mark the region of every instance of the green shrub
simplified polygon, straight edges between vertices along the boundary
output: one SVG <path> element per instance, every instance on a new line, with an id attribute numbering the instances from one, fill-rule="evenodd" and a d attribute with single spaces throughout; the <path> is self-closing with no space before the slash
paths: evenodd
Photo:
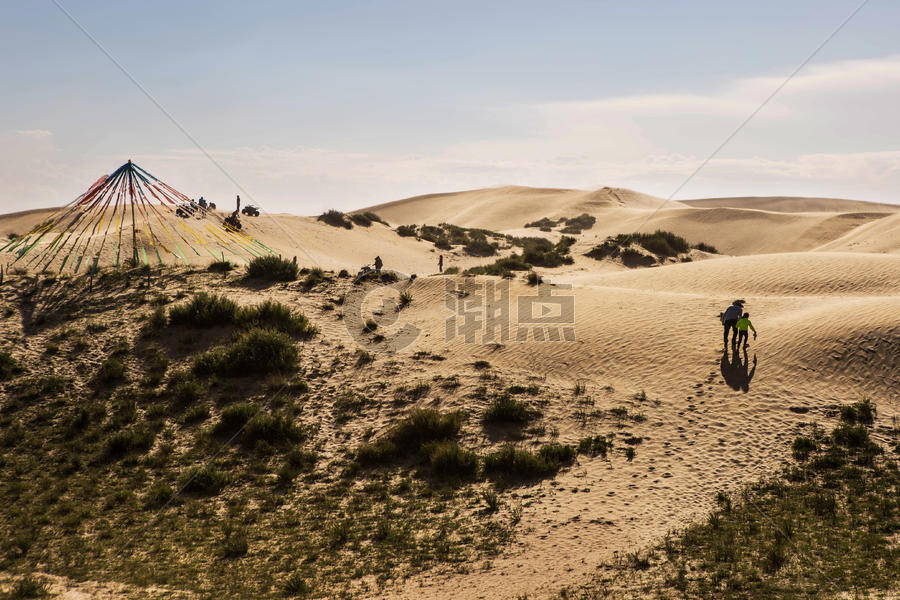
<path id="1" fill-rule="evenodd" d="M 158 509 L 168 504 L 174 496 L 174 492 L 169 484 L 163 481 L 157 481 L 148 491 L 144 498 L 144 507 L 150 509 Z"/>
<path id="2" fill-rule="evenodd" d="M 352 416 L 360 413 L 368 403 L 366 398 L 352 390 L 345 390 L 338 395 L 334 400 L 333 409 L 335 422 L 340 424 L 349 421 Z"/>
<path id="3" fill-rule="evenodd" d="M 202 375 L 218 374 L 222 376 L 233 377 L 246 376 L 288 371 L 296 366 L 298 354 L 290 338 L 284 334 L 273 330 L 255 328 L 239 334 L 227 345 L 196 356 L 194 362 L 194 371 Z"/>
<path id="4" fill-rule="evenodd" d="M 564 224 L 564 228 L 560 230 L 563 233 L 568 233 L 579 234 L 584 230 L 591 229 L 596 221 L 596 217 L 584 213 L 579 216 L 565 219 Z"/>
<path id="5" fill-rule="evenodd" d="M 205 328 L 221 325 L 234 324 L 239 310 L 237 303 L 228 298 L 220 295 L 202 292 L 194 296 L 188 303 L 171 307 L 169 311 L 169 325 L 184 325 Z"/>
<path id="6" fill-rule="evenodd" d="M 835 428 L 832 432 L 832 437 L 836 445 L 851 448 L 863 448 L 870 440 L 868 430 L 862 425 L 851 425 L 847 423 L 843 423 Z"/>
<path id="7" fill-rule="evenodd" d="M 242 308 L 238 313 L 237 320 L 243 327 L 252 328 L 272 329 L 304 338 L 308 338 L 318 333 L 318 329 L 312 324 L 306 316 L 299 312 L 292 310 L 289 306 L 273 300 L 266 300 L 261 304 L 251 307 Z"/>
<path id="8" fill-rule="evenodd" d="M 15 583 L 5 597 L 11 600 L 20 600 L 38 598 L 48 596 L 50 592 L 46 583 L 38 580 L 30 575 L 26 575 Z"/>
<path id="9" fill-rule="evenodd" d="M 318 216 L 317 220 L 325 223 L 334 227 L 349 229 L 353 226 L 351 222 L 343 212 L 333 209 L 331 209 Z"/>
<path id="10" fill-rule="evenodd" d="M 490 264 L 478 266 L 467 269 L 464 273 L 466 275 L 482 275 L 511 276 L 511 271 L 527 271 L 532 269 L 531 265 L 525 261 L 522 257 L 516 254 L 513 254 L 508 257 L 501 258 Z"/>
<path id="11" fill-rule="evenodd" d="M 483 422 L 487 424 L 509 424 L 524 425 L 533 419 L 539 416 L 539 412 L 529 407 L 527 403 L 516 399 L 506 393 L 494 398 L 485 410 L 482 417 Z"/>
<path id="12" fill-rule="evenodd" d="M 578 453 L 594 456 L 599 455 L 605 458 L 607 454 L 612 448 L 612 442 L 605 436 L 598 435 L 596 436 L 589 436 L 580 440 L 578 447 Z"/>
<path id="13" fill-rule="evenodd" d="M 210 466 L 196 466 L 188 469 L 181 477 L 179 481 L 180 488 L 186 493 L 201 496 L 211 496 L 216 495 L 224 488 L 228 481 L 227 474 Z"/>
<path id="14" fill-rule="evenodd" d="M 651 266 L 657 262 L 652 256 L 646 255 L 630 247 L 624 249 L 621 253 L 622 262 L 627 267 L 631 268 Z"/>
<path id="15" fill-rule="evenodd" d="M 354 224 L 364 227 L 370 227 L 374 221 L 386 225 L 388 224 L 379 216 L 376 213 L 369 211 L 361 213 L 355 213 L 349 216 Z"/>
<path id="16" fill-rule="evenodd" d="M 308 292 L 321 282 L 327 281 L 324 272 L 321 268 L 316 267 L 310 270 L 301 284 L 301 290 L 304 292 Z"/>
<path id="17" fill-rule="evenodd" d="M 416 225 L 402 225 L 396 228 L 397 234 L 402 237 L 415 237 L 417 233 Z"/>
<path id="18" fill-rule="evenodd" d="M 294 573 L 287 578 L 283 587 L 284 596 L 289 598 L 298 597 L 306 597 L 313 592 L 313 587 L 301 573 Z"/>
<path id="19" fill-rule="evenodd" d="M 483 257 L 495 255 L 497 253 L 497 249 L 496 245 L 488 241 L 486 237 L 482 236 L 475 236 L 477 237 L 472 237 L 464 244 L 463 249 L 466 254 L 477 257 Z"/>
<path id="20" fill-rule="evenodd" d="M 507 444 L 496 451 L 485 455 L 483 461 L 485 474 L 490 477 L 504 479 L 525 479 L 541 477 L 556 473 L 563 464 L 574 458 L 575 450 L 567 446 L 549 445 L 543 447 L 536 453 Z M 567 457 L 565 461 L 559 459 L 563 457 Z"/>
<path id="21" fill-rule="evenodd" d="M 719 253 L 717 249 L 713 246 L 702 242 L 701 243 L 695 244 L 694 248 L 708 253 L 717 254 Z"/>
<path id="22" fill-rule="evenodd" d="M 577 453 L 575 448 L 569 445 L 557 444 L 546 444 L 541 447 L 538 452 L 539 456 L 552 465 L 564 465 L 573 461 Z"/>
<path id="23" fill-rule="evenodd" d="M 285 457 L 286 464 L 291 467 L 303 471 L 307 471 L 312 470 L 319 458 L 319 455 L 314 450 L 297 449 L 293 449 Z"/>
<path id="24" fill-rule="evenodd" d="M 445 477 L 452 477 L 467 478 L 475 475 L 478 468 L 478 457 L 474 452 L 460 447 L 456 441 L 446 441 L 430 442 L 422 446 L 422 452 L 428 458 L 432 471 L 437 475 Z"/>
<path id="25" fill-rule="evenodd" d="M 611 238 L 606 240 L 601 244 L 595 247 L 585 254 L 585 256 L 597 260 L 601 260 L 605 258 L 615 258 L 619 256 L 622 249 L 621 249 L 620 244 Z"/>
<path id="26" fill-rule="evenodd" d="M 870 424 L 874 422 L 876 411 L 875 405 L 867 398 L 850 405 L 842 405 L 840 408 L 840 416 L 842 421 L 852 424 L 860 423 L 865 424 Z"/>
<path id="27" fill-rule="evenodd" d="M 813 452 L 817 449 L 818 446 L 814 439 L 800 436 L 795 438 L 792 444 L 792 454 L 796 460 L 804 460 Z"/>
<path id="28" fill-rule="evenodd" d="M 632 242 L 640 245 L 647 250 L 659 256 L 672 257 L 680 253 L 684 253 L 690 251 L 690 246 L 684 238 L 671 232 L 658 230 L 651 234 L 634 233 L 629 236 Z"/>
<path id="29" fill-rule="evenodd" d="M 418 450 L 421 445 L 430 441 L 449 439 L 457 435 L 465 418 L 461 411 L 441 413 L 433 409 L 413 409 L 404 420 L 393 427 L 389 434 L 390 439 L 402 450 Z"/>
<path id="30" fill-rule="evenodd" d="M 389 462 L 395 458 L 398 454 L 398 447 L 389 439 L 383 438 L 375 441 L 363 443 L 357 448 L 356 455 L 356 460 L 363 465 L 377 465 Z"/>
<path id="31" fill-rule="evenodd" d="M 448 275 L 452 275 L 459 274 L 459 267 L 453 266 L 445 269 L 444 268 L 443 274 Z"/>
<path id="32" fill-rule="evenodd" d="M 204 404 L 192 406 L 186 410 L 181 419 L 182 424 L 189 425 L 204 421 L 210 417 L 210 412 L 209 407 Z"/>
<path id="33" fill-rule="evenodd" d="M 180 408 L 184 408 L 190 406 L 202 397 L 204 393 L 203 387 L 194 377 L 189 371 L 182 370 L 173 372 L 169 377 L 167 384 L 168 391 L 172 394 L 172 398 L 175 404 Z"/>
<path id="34" fill-rule="evenodd" d="M 213 427 L 212 431 L 213 435 L 224 438 L 230 438 L 238 434 L 246 425 L 250 420 L 260 412 L 259 406 L 251 403 L 240 403 L 226 407 L 222 412 L 218 421 Z"/>
<path id="35" fill-rule="evenodd" d="M 400 403 L 409 402 L 415 402 L 427 396 L 430 390 L 429 384 L 425 383 L 420 383 L 411 387 L 401 386 L 396 389 L 394 393 L 395 400 Z"/>
<path id="36" fill-rule="evenodd" d="M 114 384 L 125 380 L 126 376 L 126 368 L 124 363 L 117 358 L 109 357 L 102 362 L 96 375 L 96 381 L 101 384 Z"/>
<path id="37" fill-rule="evenodd" d="M 267 256 L 257 257 L 251 260 L 247 267 L 247 277 L 253 279 L 257 279 L 274 282 L 288 282 L 297 280 L 299 270 L 298 266 L 295 262 L 287 260 L 275 255 L 265 255 Z"/>
<path id="38" fill-rule="evenodd" d="M 167 320 L 165 308 L 161 306 L 157 306 L 150 314 L 147 319 L 147 321 L 142 328 L 142 333 L 147 335 L 161 331 L 167 324 Z"/>
<path id="39" fill-rule="evenodd" d="M 447 440 L 457 437 L 465 415 L 459 411 L 441 413 L 433 409 L 413 409 L 404 419 L 389 429 L 384 437 L 373 442 L 362 444 L 357 451 L 357 460 L 363 465 L 383 464 L 403 454 L 411 454 L 419 452 L 425 443 Z"/>
<path id="40" fill-rule="evenodd" d="M 280 446 L 301 441 L 306 436 L 305 431 L 284 415 L 259 412 L 247 422 L 241 436 L 241 442 L 248 444 L 253 444 L 264 441 L 275 446 Z"/>
<path id="41" fill-rule="evenodd" d="M 11 391 L 17 396 L 25 400 L 35 400 L 39 398 L 47 398 L 56 396 L 62 393 L 65 389 L 68 381 L 65 377 L 57 375 L 48 375 L 39 377 L 29 377 L 18 381 L 11 385 Z"/>
<path id="42" fill-rule="evenodd" d="M 221 273 L 226 273 L 231 271 L 236 268 L 235 264 L 227 260 L 217 260 L 209 264 L 206 270 L 210 272 Z"/>
<path id="43" fill-rule="evenodd" d="M 136 427 L 130 429 L 119 431 L 114 433 L 106 440 L 104 454 L 107 459 L 115 459 L 133 453 L 143 453 L 149 450 L 152 446 L 155 440 L 155 435 L 152 430 L 142 427 Z"/>
<path id="44" fill-rule="evenodd" d="M 527 251 L 523 253 L 523 260 L 530 265 L 548 268 L 555 268 L 564 265 L 572 264 L 575 260 L 570 256 L 554 249 L 550 251 Z"/>
<path id="45" fill-rule="evenodd" d="M 545 217 L 536 221 L 524 224 L 526 228 L 532 227 L 544 229 L 544 228 L 549 229 L 556 226 L 566 220 L 563 218 L 557 220 L 553 220 Z"/>

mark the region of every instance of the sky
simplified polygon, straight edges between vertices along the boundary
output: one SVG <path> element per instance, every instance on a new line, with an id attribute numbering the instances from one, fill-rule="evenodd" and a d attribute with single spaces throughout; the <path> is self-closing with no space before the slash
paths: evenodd
<path id="1" fill-rule="evenodd" d="M 859 5 L 861 0 L 697 1 L 378 1 L 174 1 L 0 0 L 0 213 L 60 205 L 75 198 L 97 179 L 130 159 L 184 193 L 230 206 L 237 194 L 271 212 L 315 214 L 329 208 L 348 210 L 420 194 L 507 185 L 579 188 L 625 187 L 667 198 L 763 195 L 823 196 L 900 203 L 900 2 L 872 0 L 688 182 L 688 178 Z M 66 15 L 65 10 L 125 69 L 127 75 Z"/>

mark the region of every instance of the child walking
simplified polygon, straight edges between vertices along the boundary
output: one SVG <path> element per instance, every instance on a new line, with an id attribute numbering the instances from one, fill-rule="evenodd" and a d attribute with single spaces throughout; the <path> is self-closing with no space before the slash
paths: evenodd
<path id="1" fill-rule="evenodd" d="M 743 342 L 745 348 L 748 344 L 748 338 L 749 334 L 748 329 L 753 331 L 755 341 L 757 337 L 757 333 L 752 323 L 749 318 L 750 314 L 745 312 L 742 317 L 737 321 L 736 326 L 738 333 L 738 347 Z"/>

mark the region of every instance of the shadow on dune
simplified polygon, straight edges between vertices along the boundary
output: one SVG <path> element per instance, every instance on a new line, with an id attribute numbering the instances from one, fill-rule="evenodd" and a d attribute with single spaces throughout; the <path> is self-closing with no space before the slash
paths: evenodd
<path id="1" fill-rule="evenodd" d="M 751 369 L 746 349 L 741 350 L 735 347 L 731 347 L 732 356 L 730 360 L 728 350 L 724 350 L 722 356 L 720 363 L 721 373 L 725 381 L 732 389 L 747 392 L 749 389 L 750 382 L 754 376 L 757 365 L 757 358 L 755 353 Z"/>

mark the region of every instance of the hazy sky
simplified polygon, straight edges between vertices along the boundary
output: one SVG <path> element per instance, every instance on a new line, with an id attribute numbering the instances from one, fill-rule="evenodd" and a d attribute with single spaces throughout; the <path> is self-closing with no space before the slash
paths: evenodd
<path id="1" fill-rule="evenodd" d="M 266 210 L 313 214 L 330 207 L 350 209 L 418 194 L 510 184 L 586 188 L 620 186 L 667 197 L 857 5 L 860 0 L 533 2 L 529 1 L 231 2 L 58 0 L 185 127 Z M 3 212 L 63 204 L 129 158 L 183 192 L 230 205 L 238 189 L 194 145 L 50 0 L 0 0 L 0 208 Z M 677 197 L 810 194 L 900 203 L 900 2 L 872 0 L 821 52 Z"/>

